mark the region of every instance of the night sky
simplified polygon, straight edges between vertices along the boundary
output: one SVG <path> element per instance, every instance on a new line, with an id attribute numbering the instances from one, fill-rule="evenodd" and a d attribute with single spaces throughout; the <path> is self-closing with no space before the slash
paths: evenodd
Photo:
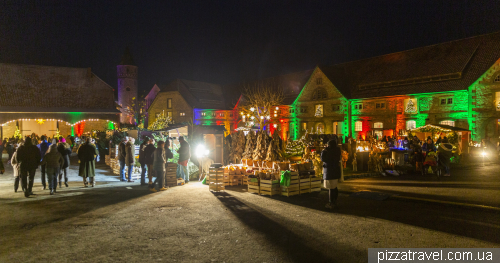
<path id="1" fill-rule="evenodd" d="M 120 61 L 125 47 L 129 46 L 139 70 L 139 91 L 149 90 L 156 83 L 167 83 L 178 78 L 224 84 L 246 81 L 309 69 L 317 65 L 330 65 L 492 32 L 500 31 L 500 0 L 454 0 L 450 1 L 428 0 L 360 1 L 356 0 L 302 1 L 204 1 L 167 1 L 32 1 L 28 3 L 18 0 L 0 2 L 0 62 L 75 67 L 91 67 L 93 72 L 112 86 L 116 87 L 116 66 Z"/>

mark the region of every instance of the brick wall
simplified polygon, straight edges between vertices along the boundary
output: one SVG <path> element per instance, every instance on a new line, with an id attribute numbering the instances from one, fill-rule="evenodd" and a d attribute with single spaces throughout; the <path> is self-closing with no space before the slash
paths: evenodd
<path id="1" fill-rule="evenodd" d="M 156 118 L 156 114 L 160 113 L 164 110 L 166 115 L 168 112 L 172 112 L 172 120 L 176 123 L 188 122 L 193 120 L 193 109 L 184 99 L 179 92 L 175 91 L 171 91 L 167 92 L 159 92 L 156 98 L 149 108 L 148 113 L 149 117 L 149 121 L 148 126 L 155 122 Z M 172 99 L 172 108 L 167 110 L 167 99 Z M 180 113 L 185 113 L 185 116 L 180 116 Z"/>

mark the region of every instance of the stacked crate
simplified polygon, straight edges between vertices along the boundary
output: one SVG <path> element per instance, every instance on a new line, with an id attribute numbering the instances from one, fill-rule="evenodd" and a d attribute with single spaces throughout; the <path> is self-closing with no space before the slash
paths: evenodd
<path id="1" fill-rule="evenodd" d="M 260 194 L 260 190 L 259 179 L 257 178 L 249 178 L 248 181 L 248 192 L 251 193 L 255 193 Z"/>
<path id="2" fill-rule="evenodd" d="M 311 180 L 311 192 L 317 192 L 321 191 L 321 179 L 323 178 L 319 177 L 314 177 L 310 178 Z"/>
<path id="3" fill-rule="evenodd" d="M 225 169 L 223 168 L 209 168 L 209 175 L 210 179 L 209 188 L 210 191 L 220 191 L 225 190 Z"/>
<path id="4" fill-rule="evenodd" d="M 165 182 L 166 186 L 170 187 L 178 185 L 177 184 L 177 178 L 176 173 L 177 169 L 177 165 L 176 163 L 168 162 L 165 165 L 166 170 L 165 177 Z"/>
<path id="5" fill-rule="evenodd" d="M 281 191 L 280 184 L 279 180 L 260 180 L 260 195 L 268 195 L 272 196 L 273 195 L 280 195 Z"/>
<path id="6" fill-rule="evenodd" d="M 299 182 L 299 177 L 297 172 L 291 172 L 290 185 L 288 186 L 281 186 L 281 191 L 283 196 L 290 196 L 297 195 L 300 193 Z"/>
<path id="7" fill-rule="evenodd" d="M 311 179 L 309 178 L 305 178 L 303 179 L 299 179 L 299 193 L 302 194 L 306 193 L 310 193 L 311 187 Z"/>

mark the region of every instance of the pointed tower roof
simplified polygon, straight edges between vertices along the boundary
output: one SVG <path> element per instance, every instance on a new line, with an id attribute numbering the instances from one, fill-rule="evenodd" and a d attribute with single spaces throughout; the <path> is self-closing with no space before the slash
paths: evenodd
<path id="1" fill-rule="evenodd" d="M 126 48 L 123 55 L 121 60 L 120 65 L 135 65 L 135 63 L 130 52 L 129 48 L 127 46 Z"/>

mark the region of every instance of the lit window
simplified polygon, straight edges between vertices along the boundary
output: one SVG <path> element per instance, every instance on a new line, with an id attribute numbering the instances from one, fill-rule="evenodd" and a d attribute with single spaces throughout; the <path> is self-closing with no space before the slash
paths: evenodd
<path id="1" fill-rule="evenodd" d="M 379 130 L 375 130 L 377 131 L 374 131 L 375 136 L 377 140 L 381 140 L 383 137 L 383 131 Z"/>
<path id="2" fill-rule="evenodd" d="M 317 100 L 326 99 L 327 97 L 327 93 L 325 89 L 321 88 L 317 88 L 313 94 L 313 100 Z"/>
<path id="3" fill-rule="evenodd" d="M 452 126 L 454 127 L 455 125 L 455 121 L 448 120 L 444 120 L 440 122 L 440 124 L 445 125 Z"/>
<path id="4" fill-rule="evenodd" d="M 167 100 L 167 109 L 171 109 L 172 107 L 172 100 L 173 99 L 169 98 Z"/>
<path id="5" fill-rule="evenodd" d="M 416 121 L 412 120 L 408 121 L 406 123 L 406 128 L 407 130 L 411 130 L 416 128 Z"/>
<path id="6" fill-rule="evenodd" d="M 449 105 L 453 104 L 453 98 L 449 97 L 450 98 L 441 98 L 440 101 L 440 105 Z"/>
<path id="7" fill-rule="evenodd" d="M 500 74 L 499 74 L 495 77 L 494 82 L 500 82 Z"/>
<path id="8" fill-rule="evenodd" d="M 185 114 L 186 113 L 182 112 L 181 111 L 180 116 L 185 116 Z"/>
<path id="9" fill-rule="evenodd" d="M 374 128 L 378 128 L 379 129 L 383 128 L 383 123 L 381 122 L 375 122 L 374 124 Z"/>
<path id="10" fill-rule="evenodd" d="M 318 84 L 318 85 L 322 84 L 322 78 L 317 78 L 316 80 L 316 84 Z"/>
<path id="11" fill-rule="evenodd" d="M 220 113 L 219 115 L 220 117 L 224 117 L 226 115 L 224 113 Z"/>
<path id="12" fill-rule="evenodd" d="M 206 116 L 206 114 L 207 113 L 203 112 L 202 111 L 201 116 Z"/>
<path id="13" fill-rule="evenodd" d="M 216 117 L 216 113 L 214 112 L 212 112 L 211 116 L 214 117 Z"/>
<path id="14" fill-rule="evenodd" d="M 357 121 L 356 123 L 355 121 L 355 131 L 362 131 L 362 123 L 361 121 Z"/>
<path id="15" fill-rule="evenodd" d="M 302 128 L 303 130 L 307 130 L 307 123 L 305 122 L 302 123 Z"/>

